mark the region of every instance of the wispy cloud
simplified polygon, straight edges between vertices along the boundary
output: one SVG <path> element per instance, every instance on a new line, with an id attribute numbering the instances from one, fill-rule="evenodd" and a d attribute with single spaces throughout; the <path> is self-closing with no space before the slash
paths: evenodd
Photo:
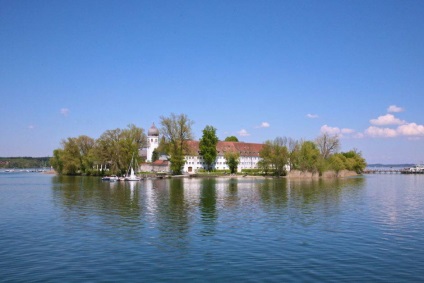
<path id="1" fill-rule="evenodd" d="M 396 130 L 389 128 L 382 128 L 374 126 L 371 126 L 365 130 L 365 135 L 372 137 L 387 137 L 387 138 L 391 137 L 395 137 L 398 135 L 396 131 Z"/>
<path id="2" fill-rule="evenodd" d="M 32 130 L 36 128 L 35 127 L 34 125 L 28 125 L 28 129 Z"/>
<path id="3" fill-rule="evenodd" d="M 267 122 L 262 122 L 260 126 L 260 128 L 269 128 L 270 126 L 271 125 Z"/>
<path id="4" fill-rule="evenodd" d="M 270 126 L 271 125 L 267 122 L 263 122 L 259 125 L 254 127 L 255 128 L 269 128 Z"/>
<path id="5" fill-rule="evenodd" d="M 240 129 L 242 130 L 238 131 L 238 135 L 242 137 L 250 136 L 250 134 L 244 129 Z"/>
<path id="6" fill-rule="evenodd" d="M 316 119 L 320 117 L 316 114 L 307 114 L 306 117 L 312 119 Z"/>
<path id="7" fill-rule="evenodd" d="M 401 107 L 399 107 L 395 105 L 392 105 L 388 107 L 387 111 L 390 113 L 397 113 L 402 112 L 405 110 Z"/>
<path id="8" fill-rule="evenodd" d="M 387 127 L 383 128 L 379 127 L 371 126 L 365 130 L 365 134 L 370 137 L 387 138 L 391 138 L 403 136 L 405 137 L 416 138 L 424 137 L 424 125 L 419 125 L 415 123 L 406 123 L 408 124 L 401 125 L 395 128 L 389 128 Z"/>
<path id="9" fill-rule="evenodd" d="M 395 117 L 394 115 L 390 114 L 385 114 L 387 115 L 380 116 L 376 119 L 371 119 L 370 122 L 373 125 L 379 126 L 390 125 L 401 125 L 406 123 L 406 122 Z"/>
<path id="10" fill-rule="evenodd" d="M 66 115 L 67 117 L 70 111 L 68 108 L 61 108 L 60 111 L 61 114 L 66 117 Z"/>
<path id="11" fill-rule="evenodd" d="M 345 136 L 346 135 L 351 135 L 356 134 L 356 131 L 352 129 L 348 128 L 346 128 L 332 127 L 327 125 L 323 125 L 321 128 L 321 133 L 326 133 L 332 135 L 337 135 L 341 137 Z M 353 137 L 357 137 L 359 136 L 355 136 Z"/>
<path id="12" fill-rule="evenodd" d="M 391 114 L 388 114 L 377 117 L 379 118 L 369 120 L 371 125 L 362 132 L 357 132 L 352 129 L 335 127 L 331 127 L 327 125 L 323 125 L 321 128 L 321 133 L 327 133 L 341 137 L 363 138 L 367 137 L 372 138 L 387 138 L 406 137 L 411 140 L 416 140 L 424 137 L 424 126 L 413 122 L 409 122 L 400 119 Z M 391 105 L 387 110 L 389 112 L 402 112 L 404 109 L 395 105 Z"/>

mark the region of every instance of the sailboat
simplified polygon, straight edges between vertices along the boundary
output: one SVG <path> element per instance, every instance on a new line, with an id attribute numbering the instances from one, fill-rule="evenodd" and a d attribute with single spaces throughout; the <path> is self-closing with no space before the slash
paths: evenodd
<path id="1" fill-rule="evenodd" d="M 125 181 L 138 181 L 142 178 L 136 176 L 133 168 L 133 164 L 134 154 L 133 154 L 131 162 L 129 167 L 128 172 L 129 175 L 125 177 Z"/>

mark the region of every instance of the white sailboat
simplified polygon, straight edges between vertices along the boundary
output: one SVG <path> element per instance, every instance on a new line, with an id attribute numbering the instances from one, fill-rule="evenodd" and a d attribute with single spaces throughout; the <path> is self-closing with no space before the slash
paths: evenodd
<path id="1" fill-rule="evenodd" d="M 133 155 L 129 168 L 128 172 L 129 174 L 129 175 L 125 177 L 125 181 L 137 181 L 141 180 L 141 178 L 135 175 L 135 174 L 134 170 L 132 166 L 133 166 L 133 161 L 134 155 Z"/>

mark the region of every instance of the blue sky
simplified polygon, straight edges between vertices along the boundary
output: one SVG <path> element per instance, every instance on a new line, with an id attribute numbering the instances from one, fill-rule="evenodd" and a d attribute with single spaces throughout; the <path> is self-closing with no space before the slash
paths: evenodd
<path id="1" fill-rule="evenodd" d="M 195 122 L 193 128 L 196 138 L 200 138 L 202 129 L 207 125 L 216 126 L 220 140 L 231 134 L 246 142 L 260 142 L 280 136 L 302 139 L 315 139 L 323 130 L 341 136 L 342 150 L 359 149 L 369 163 L 419 163 L 424 161 L 424 1 L 123 1 L 18 1 L 0 0 L 0 92 L 2 101 L 0 108 L 0 156 L 50 156 L 63 138 L 87 135 L 97 139 L 107 129 L 123 128 L 132 123 L 147 130 L 153 122 L 159 124 L 161 115 L 185 113 Z"/>

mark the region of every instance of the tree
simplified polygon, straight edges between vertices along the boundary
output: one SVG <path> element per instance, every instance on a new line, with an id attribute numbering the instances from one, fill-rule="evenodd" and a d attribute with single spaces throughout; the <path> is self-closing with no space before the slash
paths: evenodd
<path id="1" fill-rule="evenodd" d="M 152 153 L 152 158 L 151 162 L 154 162 L 159 159 L 159 151 L 158 153 L 157 149 L 154 149 Z"/>
<path id="2" fill-rule="evenodd" d="M 95 157 L 97 164 L 108 164 L 112 172 L 122 174 L 126 172 L 133 156 L 133 154 L 137 162 L 141 162 L 140 157 L 138 153 L 139 149 L 146 145 L 147 139 L 143 129 L 130 124 L 127 129 L 117 129 L 105 131 L 96 142 Z"/>
<path id="3" fill-rule="evenodd" d="M 362 156 L 361 152 L 355 149 L 352 150 L 348 152 L 346 152 L 341 153 L 346 159 L 346 169 L 354 171 L 359 174 L 363 172 L 365 169 L 367 165 L 366 161 Z"/>
<path id="4" fill-rule="evenodd" d="M 173 113 L 168 117 L 160 116 L 162 126 L 161 133 L 163 137 L 166 144 L 167 153 L 170 155 L 171 169 L 174 174 L 181 174 L 181 172 L 185 162 L 184 157 L 189 150 L 186 141 L 193 138 L 191 127 L 194 122 L 188 118 L 185 114 L 177 115 Z"/>
<path id="5" fill-rule="evenodd" d="M 61 149 L 55 149 L 53 152 L 53 156 L 50 160 L 50 163 L 51 165 L 57 173 L 62 174 L 63 170 L 63 162 L 62 158 L 63 154 L 63 150 Z"/>
<path id="6" fill-rule="evenodd" d="M 331 136 L 327 133 L 324 133 L 316 139 L 315 143 L 317 144 L 318 148 L 320 151 L 321 155 L 324 159 L 328 159 L 330 156 L 338 151 L 340 147 L 340 141 L 338 136 L 337 135 Z"/>
<path id="7" fill-rule="evenodd" d="M 238 138 L 235 136 L 228 136 L 230 137 L 226 137 L 225 140 L 225 141 L 232 142 L 239 142 Z"/>
<path id="8" fill-rule="evenodd" d="M 237 169 L 239 162 L 239 158 L 240 156 L 238 152 L 235 152 L 229 151 L 224 154 L 224 159 L 225 157 L 228 166 L 230 170 L 231 174 L 234 174 L 236 171 L 237 173 Z"/>
<path id="9" fill-rule="evenodd" d="M 212 127 L 214 126 L 206 126 L 203 131 L 203 135 L 199 143 L 200 154 L 202 155 L 205 162 L 207 166 L 207 170 L 210 171 L 211 167 L 211 166 L 216 159 L 217 155 L 217 151 L 216 146 L 218 142 L 218 138 L 216 135 L 216 128 Z"/>
<path id="10" fill-rule="evenodd" d="M 320 152 L 315 143 L 311 141 L 304 141 L 300 146 L 300 150 L 299 150 L 297 158 L 298 168 L 303 171 L 308 171 L 313 172 L 317 171 L 317 167 L 320 155 Z"/>
<path id="11" fill-rule="evenodd" d="M 63 161 L 63 173 L 67 174 L 68 175 L 75 175 L 79 173 L 81 173 L 81 153 L 79 147 L 78 148 L 77 138 L 69 138 L 66 140 L 62 140 L 63 150 L 62 155 L 61 153 L 61 158 Z"/>
<path id="12" fill-rule="evenodd" d="M 281 176 L 285 173 L 286 165 L 288 164 L 289 156 L 288 148 L 284 145 L 287 144 L 287 139 L 278 137 L 273 141 L 266 141 L 262 149 L 259 154 L 262 159 L 260 165 L 265 171 L 270 167 L 274 169 L 277 176 Z"/>

